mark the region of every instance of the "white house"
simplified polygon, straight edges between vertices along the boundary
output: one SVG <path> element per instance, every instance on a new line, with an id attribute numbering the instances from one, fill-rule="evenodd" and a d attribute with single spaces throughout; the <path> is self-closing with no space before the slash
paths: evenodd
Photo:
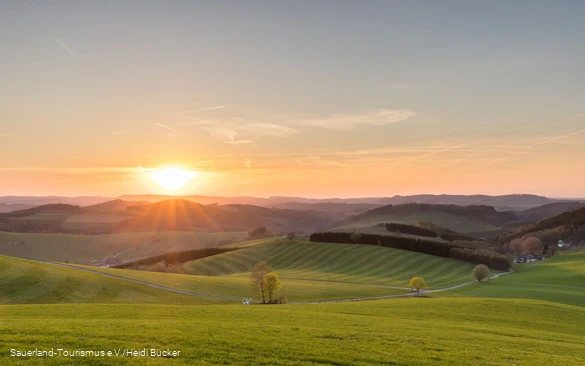
<path id="1" fill-rule="evenodd" d="M 571 247 L 572 245 L 572 243 L 568 243 L 563 241 L 564 240 L 559 240 L 558 243 L 558 247 L 561 248 Z"/>

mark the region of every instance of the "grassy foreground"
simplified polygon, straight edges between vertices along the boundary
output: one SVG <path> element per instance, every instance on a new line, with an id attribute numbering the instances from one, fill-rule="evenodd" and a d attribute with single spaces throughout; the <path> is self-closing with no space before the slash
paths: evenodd
<path id="1" fill-rule="evenodd" d="M 476 299 L 442 299 L 410 298 L 406 299 L 340 304 L 261 306 L 125 305 L 81 304 L 0 306 L 0 364 L 38 365 L 43 364 L 166 364 L 193 365 L 225 364 L 238 365 L 411 365 L 430 364 L 459 365 L 582 365 L 585 361 L 585 308 L 526 300 Z M 181 355 L 172 361 L 158 358 L 83 357 L 19 358 L 9 357 L 10 349 L 48 349 L 52 347 L 70 350 L 99 350 L 156 348 L 180 350 Z"/>

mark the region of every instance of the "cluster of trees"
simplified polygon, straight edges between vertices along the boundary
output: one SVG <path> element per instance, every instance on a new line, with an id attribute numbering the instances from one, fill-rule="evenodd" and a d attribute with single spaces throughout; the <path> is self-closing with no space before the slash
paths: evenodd
<path id="1" fill-rule="evenodd" d="M 140 266 L 149 266 L 164 262 L 166 265 L 178 263 L 182 263 L 203 258 L 236 250 L 236 248 L 210 247 L 205 248 L 176 252 L 172 252 L 154 256 L 139 259 L 123 263 L 115 266 L 117 268 L 137 268 Z"/>
<path id="2" fill-rule="evenodd" d="M 515 239 L 511 241 L 508 245 L 509 249 L 516 255 L 537 255 L 546 254 L 545 247 L 543 243 L 539 238 L 535 237 L 529 237 L 522 239 Z M 555 244 L 552 248 L 556 248 Z"/>
<path id="3" fill-rule="evenodd" d="M 248 234 L 247 233 L 249 239 L 260 239 L 269 236 L 267 229 L 264 225 L 263 227 L 259 227 L 249 231 Z"/>
<path id="4" fill-rule="evenodd" d="M 310 235 L 310 241 L 315 242 L 327 242 L 353 244 L 375 245 L 418 252 L 443 257 L 458 259 L 470 262 L 476 264 L 484 264 L 492 268 L 505 271 L 509 270 L 510 266 L 510 261 L 508 257 L 489 248 L 480 247 L 477 249 L 468 243 L 464 243 L 454 242 L 450 243 L 401 237 L 371 234 L 359 234 L 359 241 L 356 241 L 355 233 L 335 232 L 321 232 Z M 488 244 L 482 243 L 484 246 Z"/>
<path id="5" fill-rule="evenodd" d="M 267 262 L 262 262 L 255 265 L 250 278 L 251 288 L 252 292 L 262 295 L 262 304 L 286 303 L 286 297 L 282 296 L 278 299 L 274 298 L 276 294 L 282 287 L 282 282 Z M 268 303 L 266 300 L 268 296 Z"/>

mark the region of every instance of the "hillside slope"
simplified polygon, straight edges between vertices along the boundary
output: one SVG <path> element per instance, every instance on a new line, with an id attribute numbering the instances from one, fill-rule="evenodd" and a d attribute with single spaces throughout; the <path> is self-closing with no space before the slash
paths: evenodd
<path id="1" fill-rule="evenodd" d="M 494 298 L 515 298 L 541 300 L 585 307 L 585 250 L 577 250 L 573 251 L 566 251 L 549 259 L 532 263 L 525 263 L 514 265 L 515 274 L 501 277 L 494 281 L 468 286 L 455 290 L 450 294 L 441 294 L 441 296 L 456 296 Z"/>
<path id="2" fill-rule="evenodd" d="M 0 304 L 53 303 L 191 303 L 209 304 L 220 303 L 219 301 L 182 295 L 123 280 L 63 267 L 12 257 L 0 256 Z"/>
<path id="3" fill-rule="evenodd" d="M 244 237 L 246 233 L 242 232 L 212 233 L 186 232 L 152 232 L 130 233 L 107 235 L 40 234 L 34 233 L 16 233 L 0 232 L 0 255 L 6 255 L 36 259 L 76 263 L 82 264 L 102 260 L 109 256 L 122 260 L 126 260 L 170 252 L 201 248 L 209 246 L 226 244 L 230 242 Z"/>
<path id="4" fill-rule="evenodd" d="M 257 262 L 267 261 L 283 279 L 294 279 L 338 282 L 407 287 L 410 273 L 424 277 L 430 288 L 444 287 L 472 280 L 472 265 L 462 261 L 384 247 L 325 243 L 313 243 L 299 240 L 292 244 L 282 238 L 274 241 L 186 263 L 184 267 L 189 273 L 207 276 L 223 276 L 228 275 L 247 276 Z"/>
<path id="5" fill-rule="evenodd" d="M 486 231 L 498 229 L 500 226 L 519 221 L 519 217 L 513 212 L 502 212 L 496 211 L 492 206 L 469 206 L 465 207 L 453 205 L 409 204 L 404 204 L 400 205 L 389 205 L 373 209 L 357 215 L 351 216 L 344 220 L 341 225 L 337 226 L 335 230 L 348 230 L 367 227 L 380 223 L 387 222 L 395 222 L 416 225 L 420 221 L 430 221 L 434 224 L 461 233 Z"/>
<path id="6" fill-rule="evenodd" d="M 585 207 L 576 210 L 563 213 L 540 221 L 532 224 L 528 224 L 512 230 L 506 234 L 501 236 L 499 241 L 506 242 L 518 238 L 529 236 L 536 236 L 541 238 L 545 244 L 551 245 L 555 244 L 560 239 L 566 239 L 572 237 L 577 241 L 585 240 Z"/>
<path id="7" fill-rule="evenodd" d="M 563 213 L 573 211 L 585 207 L 585 202 L 571 201 L 567 202 L 558 202 L 536 207 L 526 210 L 522 211 L 518 211 L 517 214 L 524 222 L 535 222 L 543 220 Z"/>

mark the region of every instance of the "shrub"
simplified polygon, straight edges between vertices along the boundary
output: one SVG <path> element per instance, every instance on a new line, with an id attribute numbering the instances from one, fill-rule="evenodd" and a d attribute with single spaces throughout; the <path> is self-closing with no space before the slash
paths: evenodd
<path id="1" fill-rule="evenodd" d="M 476 281 L 480 282 L 485 279 L 490 277 L 490 273 L 491 274 L 489 269 L 486 265 L 482 264 L 478 264 L 474 269 L 473 271 L 474 277 L 478 280 Z"/>
<path id="2" fill-rule="evenodd" d="M 356 232 L 350 235 L 350 240 L 355 244 L 359 244 L 361 242 L 362 238 L 362 234 Z"/>

